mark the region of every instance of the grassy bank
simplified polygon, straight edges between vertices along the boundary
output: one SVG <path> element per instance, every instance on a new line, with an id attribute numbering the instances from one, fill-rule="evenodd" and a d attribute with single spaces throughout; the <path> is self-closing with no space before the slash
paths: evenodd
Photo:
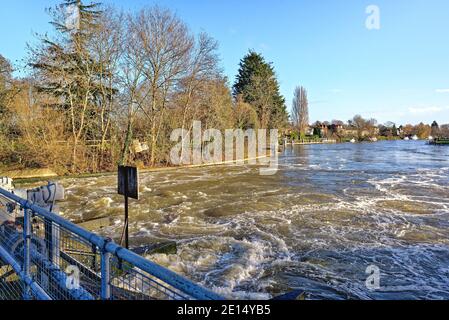
<path id="1" fill-rule="evenodd" d="M 76 179 L 91 178 L 116 175 L 117 171 L 109 171 L 93 173 L 82 173 L 70 175 L 65 175 L 59 176 L 50 169 L 35 169 L 9 170 L 4 168 L 0 170 L 0 176 L 7 176 L 13 178 L 16 185 L 35 183 L 43 181 L 76 178 Z M 140 167 L 138 172 L 142 173 L 161 172 L 193 168 L 209 167 L 214 166 L 221 166 L 234 163 L 235 159 L 230 161 L 224 161 L 216 163 L 208 163 L 193 165 L 154 167 L 150 168 L 146 167 Z M 269 157 L 271 155 L 267 154 L 268 155 L 242 159 L 244 161 L 248 161 L 261 159 Z M 46 174 L 39 174 L 44 173 Z"/>

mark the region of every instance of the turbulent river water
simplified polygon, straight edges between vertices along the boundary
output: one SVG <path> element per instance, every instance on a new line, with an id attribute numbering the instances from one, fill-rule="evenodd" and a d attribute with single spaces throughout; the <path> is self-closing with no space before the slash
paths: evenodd
<path id="1" fill-rule="evenodd" d="M 266 299 L 295 290 L 304 291 L 309 299 L 449 299 L 449 148 L 427 145 L 423 142 L 400 141 L 372 143 L 300 146 L 289 147 L 280 154 L 278 174 L 261 177 L 258 166 L 226 166 L 175 170 L 141 174 L 141 201 L 131 201 L 131 245 L 138 246 L 163 240 L 175 240 L 178 244 L 178 253 L 173 255 L 155 254 L 148 258 L 230 298 Z M 113 217 L 111 226 L 97 231 L 115 238 L 119 236 L 123 227 L 123 199 L 116 195 L 116 179 L 113 175 L 98 178 L 61 180 L 67 191 L 67 201 L 61 204 L 64 217 L 76 220 L 108 215 Z M 366 287 L 367 268 L 374 265 L 380 269 L 380 288 L 372 291 Z"/>

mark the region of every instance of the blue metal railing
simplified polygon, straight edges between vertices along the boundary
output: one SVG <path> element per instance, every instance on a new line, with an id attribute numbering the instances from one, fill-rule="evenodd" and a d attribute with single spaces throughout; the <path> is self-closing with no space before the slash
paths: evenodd
<path id="1" fill-rule="evenodd" d="M 18 204 L 23 212 L 23 226 L 17 231 L 23 240 L 19 252 L 11 252 L 5 244 L 7 240 L 0 238 L 0 259 L 11 266 L 24 284 L 26 292 L 32 292 L 35 299 L 101 299 L 105 300 L 118 299 L 156 299 L 160 298 L 177 299 L 222 300 L 221 296 L 192 282 L 185 278 L 116 244 L 111 240 L 88 231 L 70 222 L 59 216 L 29 202 L 7 191 L 0 188 L 0 195 L 9 201 Z M 62 268 L 73 263 L 81 269 L 83 280 L 80 289 L 65 288 L 68 277 Z M 40 241 L 44 241 L 47 251 L 38 249 Z M 73 252 L 78 252 L 79 256 L 74 255 Z"/>

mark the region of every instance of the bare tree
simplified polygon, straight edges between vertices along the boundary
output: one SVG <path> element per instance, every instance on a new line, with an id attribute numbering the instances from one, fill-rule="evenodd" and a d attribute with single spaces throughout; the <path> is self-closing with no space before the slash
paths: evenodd
<path id="1" fill-rule="evenodd" d="M 12 68 L 10 62 L 5 58 L 1 55 L 0 56 L 0 85 L 4 84 L 4 82 L 10 78 L 10 75 L 12 71 Z"/>
<path id="2" fill-rule="evenodd" d="M 347 122 L 349 123 L 356 128 L 357 132 L 357 137 L 360 141 L 363 137 L 363 133 L 366 129 L 368 125 L 368 123 L 361 115 L 357 115 L 351 120 Z"/>
<path id="3" fill-rule="evenodd" d="M 155 7 L 141 10 L 138 14 L 130 14 L 127 19 L 128 23 L 126 27 L 126 51 L 121 65 L 122 83 L 124 103 L 127 107 L 127 127 L 120 162 L 125 163 L 132 139 L 138 136 L 149 139 L 150 151 L 147 155 L 149 164 L 153 165 L 166 156 L 164 152 L 169 141 L 169 134 L 170 128 L 181 128 L 191 130 L 192 122 L 203 114 L 201 101 L 210 97 L 206 92 L 221 81 L 221 72 L 218 66 L 217 42 L 204 33 L 200 34 L 197 40 L 190 33 L 185 24 L 169 11 Z"/>
<path id="4" fill-rule="evenodd" d="M 55 31 L 41 37 L 39 44 L 30 48 L 29 65 L 33 68 L 32 79 L 14 80 L 9 63 L 0 55 L 0 160 L 25 166 L 52 167 L 60 174 L 112 170 L 116 163 L 154 166 L 168 163 L 171 145 L 170 134 L 175 127 L 190 131 L 194 120 L 202 121 L 204 128 L 275 128 L 285 125 L 285 101 L 279 93 L 279 87 L 273 67 L 259 56 L 259 68 L 264 73 L 252 72 L 248 77 L 250 84 L 245 88 L 251 96 L 249 104 L 231 94 L 228 81 L 219 66 L 218 43 L 205 33 L 196 35 L 174 14 L 168 10 L 152 7 L 125 14 L 95 3 L 84 5 L 84 0 L 64 0 L 63 5 L 51 10 Z M 79 23 L 66 24 L 66 7 L 73 4 L 79 7 Z M 147 146 L 140 151 L 132 152 L 133 140 L 143 139 Z M 307 95 L 304 89 L 303 96 L 307 103 Z M 308 115 L 303 120 L 307 127 Z"/>
<path id="5" fill-rule="evenodd" d="M 205 33 L 201 33 L 198 38 L 190 54 L 190 59 L 186 75 L 180 82 L 181 93 L 180 106 L 182 109 L 182 123 L 181 128 L 186 129 L 187 124 L 191 123 L 188 127 L 188 131 L 192 130 L 193 120 L 198 116 L 198 105 L 194 104 L 196 94 L 201 91 L 205 83 L 218 80 L 220 77 L 220 71 L 218 67 L 218 56 L 216 52 L 218 48 L 218 43 Z"/>
<path id="6" fill-rule="evenodd" d="M 106 140 L 110 134 L 112 117 L 118 107 L 117 98 L 120 91 L 120 77 L 122 74 L 120 67 L 125 51 L 125 27 L 123 23 L 124 17 L 123 13 L 118 13 L 111 7 L 104 9 L 109 13 L 100 17 L 97 28 L 94 29 L 94 36 L 91 40 L 90 46 L 93 57 L 98 63 L 98 70 L 97 75 L 98 88 L 96 96 L 96 109 L 97 119 L 92 124 L 92 130 L 95 136 L 99 141 L 99 158 L 98 165 L 102 169 L 104 160 L 106 144 Z"/>
<path id="7" fill-rule="evenodd" d="M 333 119 L 331 123 L 333 124 L 331 125 L 339 126 L 343 126 L 344 124 L 344 122 L 343 121 L 334 119 L 334 121 Z"/>
<path id="8" fill-rule="evenodd" d="M 7 111 L 6 110 L 6 103 L 7 105 L 6 98 L 9 90 L 8 89 L 8 85 L 10 81 L 12 70 L 12 69 L 11 65 L 7 59 L 0 55 L 0 116 Z M 2 120 L 1 117 L 0 120 Z"/>
<path id="9" fill-rule="evenodd" d="M 293 121 L 294 125 L 298 128 L 301 134 L 304 134 L 309 126 L 309 116 L 307 90 L 301 86 L 295 89 L 292 111 Z"/>
<path id="10" fill-rule="evenodd" d="M 143 85 L 147 88 L 142 88 L 148 95 L 145 105 L 138 104 L 150 121 L 149 137 L 151 141 L 150 165 L 154 165 L 156 161 L 157 143 L 166 112 L 167 100 L 170 93 L 176 89 L 180 80 L 184 78 L 188 69 L 190 54 L 194 45 L 193 39 L 188 30 L 187 26 L 176 16 L 169 11 L 153 7 L 141 11 L 131 19 L 129 31 L 138 51 L 132 55 L 142 63 L 144 80 Z"/>
<path id="11" fill-rule="evenodd" d="M 440 128 L 439 133 L 440 137 L 449 138 L 449 124 L 444 124 L 440 126 Z"/>
<path id="12" fill-rule="evenodd" d="M 359 140 L 362 140 L 365 136 L 369 135 L 371 136 L 375 136 L 376 132 L 377 120 L 372 118 L 368 120 L 363 118 L 361 115 L 355 115 L 353 119 L 348 121 L 348 123 L 352 126 L 356 128 L 357 132 L 357 136 Z"/>

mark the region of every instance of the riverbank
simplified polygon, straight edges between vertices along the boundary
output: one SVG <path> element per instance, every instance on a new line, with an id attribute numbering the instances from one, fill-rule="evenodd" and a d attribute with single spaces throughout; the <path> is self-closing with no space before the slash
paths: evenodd
<path id="1" fill-rule="evenodd" d="M 39 182 L 51 179 L 74 178 L 80 179 L 85 178 L 92 178 L 105 176 L 116 175 L 116 171 L 107 171 L 91 173 L 82 173 L 63 175 L 58 175 L 53 169 L 49 168 L 25 169 L 21 169 L 6 167 L 0 167 L 0 176 L 9 177 L 15 180 L 15 184 L 25 184 Z M 224 161 L 216 163 L 206 163 L 195 165 L 147 167 L 139 167 L 139 171 L 142 173 L 155 172 L 163 172 L 191 168 L 218 166 L 230 164 L 237 160 L 232 160 L 230 161 Z M 323 144 L 328 145 L 350 143 L 348 141 L 327 140 L 323 139 L 319 141 L 304 141 L 288 142 L 286 146 L 295 146 L 308 145 Z M 368 142 L 372 143 L 390 141 L 400 141 L 400 137 L 395 137 L 391 139 L 383 137 L 384 138 L 377 141 L 359 141 L 358 143 Z M 244 161 L 259 160 L 260 159 L 269 157 L 271 155 L 267 154 L 266 156 L 261 156 L 253 158 L 246 158 L 242 160 Z"/>
<path id="2" fill-rule="evenodd" d="M 114 171 L 109 171 L 93 173 L 84 173 L 69 175 L 59 175 L 49 168 L 44 168 L 40 169 L 15 169 L 17 170 L 0 169 L 0 176 L 8 177 L 14 179 L 15 184 L 26 184 L 38 182 L 51 178 L 56 180 L 60 179 L 71 178 L 81 179 L 86 178 L 91 178 L 115 175 L 118 173 Z M 214 163 L 207 163 L 191 165 L 156 167 L 151 168 L 145 167 L 138 168 L 140 173 L 159 172 L 164 172 L 190 168 L 194 168 L 229 165 L 237 161 L 235 160 L 231 160 L 229 161 L 225 161 Z M 267 158 L 271 155 L 267 154 L 261 156 L 242 159 L 245 162 Z"/>
<path id="3" fill-rule="evenodd" d="M 305 145 L 322 144 L 334 144 L 338 143 L 337 140 L 325 140 L 321 141 L 302 141 L 290 143 L 287 143 L 287 145 Z"/>

